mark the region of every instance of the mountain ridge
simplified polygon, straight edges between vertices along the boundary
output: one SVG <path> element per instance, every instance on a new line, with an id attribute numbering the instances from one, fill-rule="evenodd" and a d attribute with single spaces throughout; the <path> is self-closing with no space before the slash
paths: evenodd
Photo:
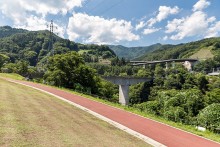
<path id="1" fill-rule="evenodd" d="M 158 48 L 163 45 L 159 43 L 155 44 L 149 46 L 145 46 L 131 47 L 126 47 L 122 45 L 108 45 L 110 49 L 111 49 L 115 52 L 118 57 L 133 60 L 131 59 L 136 58 L 146 53 L 148 53 L 158 49 Z"/>
<path id="2" fill-rule="evenodd" d="M 122 45 L 101 45 L 89 44 L 85 45 L 80 43 L 76 43 L 67 39 L 60 38 L 54 34 L 54 46 L 58 54 L 64 53 L 68 51 L 75 50 L 73 51 L 86 50 L 81 52 L 84 58 L 89 61 L 93 59 L 97 56 L 103 56 L 104 58 L 115 57 L 116 55 L 120 58 L 124 57 L 123 58 L 131 60 L 156 60 L 171 59 L 186 58 L 195 57 L 199 58 L 200 54 L 205 59 L 211 58 L 220 53 L 220 37 L 208 38 L 200 40 L 187 43 L 183 43 L 175 45 L 171 44 L 161 44 L 159 43 L 147 46 L 131 47 L 126 47 Z M 30 51 L 36 50 L 33 52 L 29 52 L 29 56 L 34 56 L 37 52 L 37 56 L 44 56 L 49 53 L 48 48 L 50 40 L 50 33 L 48 30 L 34 31 L 30 31 L 22 29 L 13 28 L 9 26 L 2 26 L 0 29 L 0 53 L 11 54 L 10 58 L 13 60 L 23 57 L 21 50 Z M 207 53 L 211 55 L 205 56 L 203 55 Z M 40 60 L 44 57 L 41 57 L 36 60 Z M 20 57 L 19 57 L 15 54 L 20 54 Z"/>
<path id="3" fill-rule="evenodd" d="M 220 37 L 215 37 L 211 38 L 208 38 L 192 42 L 187 43 L 183 43 L 176 45 L 163 45 L 158 49 L 150 53 L 148 53 L 139 57 L 138 57 L 133 60 L 158 60 L 173 59 L 188 58 L 192 57 L 203 49 L 204 50 L 210 50 L 211 55 L 204 58 L 203 59 L 203 60 L 211 58 L 218 54 L 220 54 Z M 198 59 L 202 59 L 198 55 L 197 57 Z"/>

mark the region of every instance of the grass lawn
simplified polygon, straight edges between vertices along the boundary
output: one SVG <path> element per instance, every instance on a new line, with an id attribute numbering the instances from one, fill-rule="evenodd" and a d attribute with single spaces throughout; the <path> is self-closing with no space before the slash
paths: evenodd
<path id="1" fill-rule="evenodd" d="M 211 50 L 210 46 L 209 48 L 203 48 L 199 50 L 199 51 L 195 53 L 191 56 L 190 57 L 190 58 L 203 60 L 206 59 L 213 58 L 214 56 L 211 51 Z"/>
<path id="2" fill-rule="evenodd" d="M 148 144 L 134 137 L 91 115 L 75 107 L 49 95 L 38 91 L 37 90 L 20 85 L 8 82 L 4 80 L 0 79 L 0 146 L 107 146 L 120 147 L 125 146 L 129 147 L 144 146 L 149 146 Z"/>

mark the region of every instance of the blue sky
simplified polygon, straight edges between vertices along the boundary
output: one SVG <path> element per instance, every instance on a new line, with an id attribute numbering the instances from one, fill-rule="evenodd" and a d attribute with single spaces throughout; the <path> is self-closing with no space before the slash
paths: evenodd
<path id="1" fill-rule="evenodd" d="M 218 37 L 220 34 L 220 12 L 219 8 L 220 4 L 220 0 L 31 0 L 0 0 L 0 26 L 7 25 L 18 28 L 22 28 L 30 30 L 45 30 L 51 19 L 53 19 L 55 27 L 54 32 L 59 34 L 59 36 L 69 39 L 72 41 L 89 44 L 91 43 L 102 44 L 118 44 L 126 46 L 144 46 L 157 43 L 168 44 L 175 44 L 189 42 L 211 37 Z"/>

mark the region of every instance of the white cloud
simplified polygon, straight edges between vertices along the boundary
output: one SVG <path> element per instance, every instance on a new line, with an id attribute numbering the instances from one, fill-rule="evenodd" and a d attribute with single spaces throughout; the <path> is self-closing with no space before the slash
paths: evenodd
<path id="1" fill-rule="evenodd" d="M 215 20 L 216 22 L 216 17 L 213 16 L 209 18 L 206 20 L 210 23 L 214 22 Z"/>
<path id="2" fill-rule="evenodd" d="M 139 30 L 145 27 L 146 25 L 146 23 L 144 21 L 140 21 L 139 24 L 136 25 L 135 30 Z"/>
<path id="3" fill-rule="evenodd" d="M 34 14 L 38 15 L 38 17 L 44 17 L 48 14 L 56 14 L 60 13 L 61 14 L 65 14 L 69 11 L 73 9 L 75 7 L 79 7 L 83 4 L 81 3 L 85 0 L 52 0 L 54 1 L 48 0 L 33 0 L 35 1 L 27 0 L 1 0 L 0 3 L 0 11 L 7 17 L 13 20 L 16 25 L 20 25 L 24 23 L 22 22 L 26 22 L 26 18 L 27 18 Z"/>
<path id="4" fill-rule="evenodd" d="M 157 15 L 157 19 L 159 22 L 163 20 L 164 19 L 166 19 L 169 15 L 173 14 L 177 14 L 179 12 L 179 8 L 176 6 L 172 8 L 170 7 L 164 6 L 160 6 L 159 9 L 159 14 Z"/>
<path id="5" fill-rule="evenodd" d="M 193 7 L 192 11 L 194 12 L 189 16 L 184 17 L 180 19 L 173 19 L 172 21 L 168 21 L 168 24 L 167 24 L 165 33 L 175 33 L 171 35 L 170 39 L 175 40 L 180 40 L 185 38 L 186 37 L 196 36 L 203 37 L 217 36 L 218 32 L 217 33 L 219 27 L 217 22 L 214 26 L 213 24 L 216 20 L 215 16 L 209 17 L 205 12 L 201 11 L 210 5 L 210 2 L 209 2 L 205 0 L 199 0 Z"/>
<path id="6" fill-rule="evenodd" d="M 16 27 L 25 29 L 30 30 L 34 30 L 32 31 L 37 30 L 45 30 L 48 22 L 43 18 L 39 18 L 35 16 L 31 16 L 26 19 L 27 20 L 25 24 L 24 22 L 24 24 L 15 26 Z"/>
<path id="7" fill-rule="evenodd" d="M 180 10 L 179 9 L 177 6 L 173 7 L 173 8 L 165 6 L 160 6 L 158 11 L 159 11 L 158 15 L 154 18 L 149 19 L 147 22 L 148 26 L 151 27 L 155 24 L 155 23 L 160 22 L 165 19 L 170 15 L 173 15 L 179 13 Z"/>
<path id="8" fill-rule="evenodd" d="M 148 20 L 147 23 L 148 26 L 151 27 L 157 22 L 157 19 L 156 18 L 152 18 Z"/>
<path id="9" fill-rule="evenodd" d="M 151 34 L 160 30 L 160 28 L 147 28 L 149 29 L 144 29 L 143 34 L 146 35 Z"/>
<path id="10" fill-rule="evenodd" d="M 174 19 L 173 21 L 169 22 L 168 23 L 166 33 L 178 32 L 177 33 L 177 34 L 171 36 L 171 39 L 174 40 L 180 40 L 186 37 L 195 36 L 203 36 L 204 32 L 205 31 L 206 31 L 209 25 L 209 19 L 211 18 L 207 18 L 207 15 L 203 12 L 201 11 L 197 11 L 192 14 L 192 15 L 185 18 L 179 19 Z"/>
<path id="11" fill-rule="evenodd" d="M 168 40 L 169 37 L 168 36 L 164 36 L 163 39 L 164 41 Z"/>
<path id="12" fill-rule="evenodd" d="M 220 35 L 220 21 L 219 21 L 217 22 L 213 25 L 213 26 L 209 28 L 205 37 L 205 38 L 216 37 Z"/>
<path id="13" fill-rule="evenodd" d="M 67 32 L 68 35 L 70 40 L 81 39 L 84 41 L 82 42 L 91 43 L 105 44 L 112 43 L 117 43 L 121 41 L 128 41 L 139 40 L 139 36 L 132 33 L 133 27 L 130 22 L 124 21 L 126 20 L 109 19 L 105 19 L 101 17 L 97 16 L 90 16 L 86 14 L 80 13 L 75 13 L 77 14 L 73 14 L 73 16 L 69 18 L 69 22 Z"/>
<path id="14" fill-rule="evenodd" d="M 210 2 L 209 2 L 205 0 L 199 0 L 193 7 L 193 11 L 201 11 L 206 8 L 210 5 Z"/>
<path id="15" fill-rule="evenodd" d="M 175 19 L 171 21 L 168 21 L 168 23 L 166 27 L 167 31 L 166 29 L 165 33 L 171 33 L 177 31 L 179 30 L 177 30 L 179 26 L 183 23 L 185 19 L 184 18 L 182 19 Z"/>
<path id="16" fill-rule="evenodd" d="M 54 15 L 58 14 L 63 15 L 67 14 L 67 12 L 73 10 L 75 6 L 76 7 L 81 7 L 84 0 L 47 0 L 17 0 L 9 0 L 3 1 L 5 0 L 0 0 L 0 12 L 7 18 L 11 19 L 13 22 L 13 26 L 16 27 L 31 30 L 45 30 L 48 23 L 45 17 L 49 14 L 54 14 Z M 55 22 L 54 25 L 57 29 L 54 32 L 58 33 L 59 36 L 64 37 L 64 33 L 65 33 L 64 27 L 59 27 Z"/>

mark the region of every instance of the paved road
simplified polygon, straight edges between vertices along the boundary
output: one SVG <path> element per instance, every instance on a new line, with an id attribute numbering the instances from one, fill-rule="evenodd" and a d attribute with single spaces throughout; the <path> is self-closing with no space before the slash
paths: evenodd
<path id="1" fill-rule="evenodd" d="M 24 84 L 38 88 L 64 98 L 91 110 L 101 115 L 121 124 L 152 139 L 165 145 L 171 147 L 220 147 L 220 144 L 203 138 L 186 132 L 180 130 L 146 118 L 127 112 L 123 110 L 106 105 L 83 97 L 74 95 L 64 91 L 34 83 L 23 81 L 16 81 Z"/>

